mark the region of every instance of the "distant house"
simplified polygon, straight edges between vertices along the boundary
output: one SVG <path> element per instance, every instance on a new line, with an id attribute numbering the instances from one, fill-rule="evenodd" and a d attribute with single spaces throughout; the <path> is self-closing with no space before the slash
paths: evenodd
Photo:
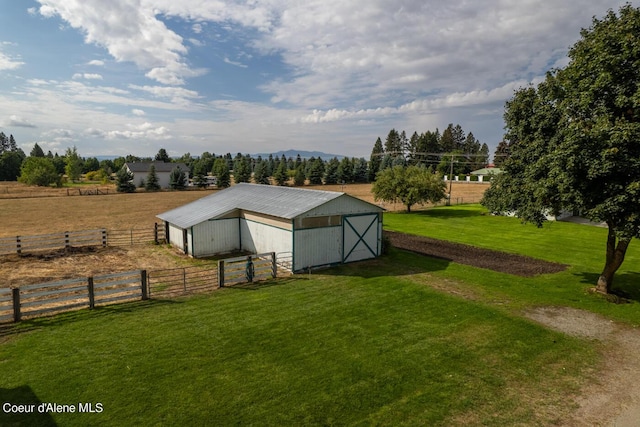
<path id="1" fill-rule="evenodd" d="M 470 174 L 478 177 L 478 181 L 481 182 L 486 181 L 490 181 L 492 176 L 493 176 L 497 175 L 501 173 L 501 169 L 500 168 L 492 167 L 487 167 L 478 170 L 472 171 Z"/>
<path id="2" fill-rule="evenodd" d="M 151 166 L 154 165 L 159 184 L 161 188 L 169 188 L 170 175 L 173 170 L 178 167 L 185 173 L 186 181 L 187 183 L 189 179 L 189 168 L 183 163 L 167 163 L 160 161 L 154 161 L 150 162 L 128 162 L 124 165 L 134 176 L 133 182 L 137 187 L 143 182 L 145 182 Z"/>

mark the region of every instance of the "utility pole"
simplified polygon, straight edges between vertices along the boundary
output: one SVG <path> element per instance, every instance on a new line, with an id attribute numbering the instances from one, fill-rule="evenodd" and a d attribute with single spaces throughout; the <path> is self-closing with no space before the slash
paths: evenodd
<path id="1" fill-rule="evenodd" d="M 450 183 L 449 184 L 449 194 L 447 202 L 447 206 L 450 206 L 451 204 L 452 180 L 453 182 L 453 168 L 454 156 L 452 153 L 451 158 L 451 162 L 449 179 Z"/>

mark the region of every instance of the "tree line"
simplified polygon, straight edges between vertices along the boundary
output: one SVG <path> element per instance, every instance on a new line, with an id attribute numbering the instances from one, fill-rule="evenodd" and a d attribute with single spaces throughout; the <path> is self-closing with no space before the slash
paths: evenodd
<path id="1" fill-rule="evenodd" d="M 485 167 L 489 161 L 489 149 L 486 143 L 480 143 L 470 131 L 467 135 L 460 125 L 449 124 L 441 134 L 438 128 L 433 131 L 429 130 L 420 134 L 415 131 L 409 139 L 404 130 L 399 132 L 395 129 L 390 130 L 383 144 L 379 136 L 374 144 L 369 161 L 369 180 L 374 181 L 377 173 L 385 169 L 399 165 L 404 166 L 419 165 L 426 166 L 444 175 L 453 173 L 455 175 L 467 174 L 474 170 Z"/>

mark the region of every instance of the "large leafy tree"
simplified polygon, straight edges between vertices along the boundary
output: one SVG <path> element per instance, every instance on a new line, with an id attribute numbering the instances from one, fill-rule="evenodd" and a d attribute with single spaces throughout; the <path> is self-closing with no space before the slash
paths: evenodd
<path id="1" fill-rule="evenodd" d="M 446 192 L 446 186 L 441 175 L 432 173 L 431 169 L 417 166 L 411 166 L 407 167 L 399 166 L 394 166 L 378 173 L 377 178 L 372 188 L 375 200 L 381 200 L 393 203 L 402 202 L 407 208 L 407 212 L 410 212 L 412 206 L 419 203 L 437 202 L 445 198 Z"/>
<path id="2" fill-rule="evenodd" d="M 78 154 L 76 146 L 72 148 L 67 148 L 65 156 L 65 172 L 68 178 L 75 182 L 79 181 L 82 173 L 83 164 L 82 160 Z"/>
<path id="3" fill-rule="evenodd" d="M 228 165 L 228 162 L 226 158 L 219 158 L 215 160 L 212 169 L 212 174 L 216 177 L 217 181 L 217 188 L 226 188 L 230 186 L 230 173 Z"/>
<path id="4" fill-rule="evenodd" d="M 49 186 L 52 184 L 61 185 L 61 178 L 54 166 L 51 159 L 44 157 L 28 157 L 22 164 L 20 174 L 19 181 L 30 185 L 45 186 Z"/>
<path id="5" fill-rule="evenodd" d="M 522 88 L 506 103 L 505 118 L 510 157 L 503 164 L 504 171 L 485 194 L 484 204 L 492 211 L 513 211 L 524 220 L 540 225 L 544 220 L 544 212 L 577 211 L 589 219 L 606 223 L 608 227 L 605 264 L 596 284 L 597 292 L 611 293 L 615 273 L 622 263 L 632 238 L 640 236 L 640 38 L 640 10 L 627 5 L 617 12 L 611 11 L 602 19 L 593 18 L 592 27 L 581 30 L 581 38 L 569 51 L 570 62 L 565 68 L 548 73 L 545 81 L 536 87 Z"/>

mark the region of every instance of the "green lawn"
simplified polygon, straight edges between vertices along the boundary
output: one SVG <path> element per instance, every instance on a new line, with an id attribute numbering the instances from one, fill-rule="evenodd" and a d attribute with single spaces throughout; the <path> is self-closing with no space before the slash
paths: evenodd
<path id="1" fill-rule="evenodd" d="M 20 404 L 43 402 L 76 405 L 88 402 L 102 404 L 102 413 L 60 413 L 27 417 L 0 413 L 0 425 L 298 425 L 497 425 L 555 425 L 576 407 L 572 400 L 582 383 L 593 380 L 593 368 L 600 362 L 599 343 L 554 332 L 525 319 L 521 310 L 540 305 L 564 305 L 600 312 L 611 318 L 640 324 L 638 303 L 615 305 L 587 292 L 589 275 L 601 268 L 590 261 L 599 259 L 601 230 L 558 223 L 542 229 L 520 225 L 515 219 L 486 216 L 479 206 L 458 206 L 411 214 L 385 214 L 386 227 L 531 255 L 572 265 L 566 272 L 526 279 L 393 250 L 384 258 L 275 281 L 253 289 L 228 288 L 208 294 L 166 301 L 150 301 L 74 313 L 22 323 L 15 329 L 0 329 L 0 401 Z M 631 251 L 627 267 L 632 269 L 639 253 Z"/>
<path id="2" fill-rule="evenodd" d="M 640 315 L 635 304 L 612 305 L 601 298 L 587 294 L 588 289 L 594 286 L 604 265 L 607 230 L 603 228 L 563 222 L 548 222 L 540 229 L 531 224 L 523 224 L 516 218 L 490 215 L 481 205 L 462 205 L 453 207 L 439 207 L 409 214 L 403 213 L 384 213 L 385 229 L 463 243 L 563 263 L 570 266 L 564 273 L 529 278 L 523 278 L 507 275 L 498 275 L 490 271 L 450 264 L 451 268 L 442 277 L 456 278 L 467 283 L 473 276 L 473 288 L 478 292 L 493 294 L 493 298 L 509 299 L 514 306 L 541 305 L 567 305 L 594 311 L 640 326 Z M 640 301 L 640 243 L 634 240 L 629 247 L 625 260 L 615 278 L 614 287 L 619 289 L 635 301 Z"/>

